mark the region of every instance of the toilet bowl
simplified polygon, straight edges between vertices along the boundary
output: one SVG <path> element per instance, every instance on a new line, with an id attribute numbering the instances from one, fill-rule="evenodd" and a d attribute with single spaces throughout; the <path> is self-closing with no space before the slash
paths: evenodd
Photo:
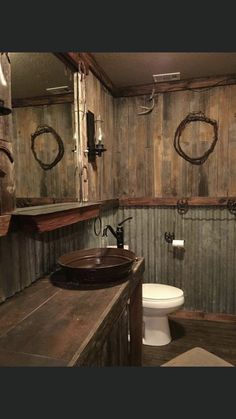
<path id="1" fill-rule="evenodd" d="M 169 314 L 179 309 L 184 303 L 184 294 L 182 290 L 173 286 L 158 283 L 158 284 L 146 283 L 142 285 L 143 298 L 142 296 L 143 314 L 143 345 L 160 346 L 168 344 L 172 340 L 171 337 L 169 325 L 168 314 Z"/>

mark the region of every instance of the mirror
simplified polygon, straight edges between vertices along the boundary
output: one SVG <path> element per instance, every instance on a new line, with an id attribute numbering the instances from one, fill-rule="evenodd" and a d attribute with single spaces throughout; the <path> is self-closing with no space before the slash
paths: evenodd
<path id="1" fill-rule="evenodd" d="M 73 83 L 73 73 L 52 53 L 17 53 L 9 53 L 11 64 L 12 98 L 13 135 L 13 148 L 15 163 L 17 207 L 28 206 L 41 203 L 49 203 L 71 201 L 76 199 L 76 183 L 74 143 L 74 106 Z"/>

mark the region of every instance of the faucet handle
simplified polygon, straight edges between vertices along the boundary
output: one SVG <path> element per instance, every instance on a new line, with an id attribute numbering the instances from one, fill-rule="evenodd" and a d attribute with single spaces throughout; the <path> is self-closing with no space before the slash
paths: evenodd
<path id="1" fill-rule="evenodd" d="M 103 230 L 102 237 L 107 237 L 107 226 L 105 226 Z"/>
<path id="2" fill-rule="evenodd" d="M 130 216 L 132 217 L 129 217 L 125 219 L 119 223 L 118 224 L 119 227 L 124 223 L 127 221 L 132 219 L 134 217 Z"/>

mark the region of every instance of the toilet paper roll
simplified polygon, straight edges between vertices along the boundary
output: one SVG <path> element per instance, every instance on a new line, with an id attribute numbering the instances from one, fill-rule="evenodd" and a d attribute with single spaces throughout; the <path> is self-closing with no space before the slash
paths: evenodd
<path id="1" fill-rule="evenodd" d="M 172 242 L 172 246 L 174 247 L 183 248 L 184 246 L 184 242 L 186 241 L 182 240 L 173 240 Z"/>

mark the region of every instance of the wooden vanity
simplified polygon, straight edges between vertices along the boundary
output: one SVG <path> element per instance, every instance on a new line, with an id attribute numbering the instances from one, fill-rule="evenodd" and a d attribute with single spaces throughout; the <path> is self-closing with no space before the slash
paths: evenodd
<path id="1" fill-rule="evenodd" d="M 106 288 L 92 289 L 87 290 L 62 288 L 54 285 L 49 277 L 42 278 L 20 293 L 11 298 L 0 306 L 0 366 L 138 366 L 142 366 L 142 278 L 144 270 L 144 258 L 137 258 L 133 265 L 132 273 L 121 283 Z M 128 339 L 128 327 L 130 331 L 130 343 Z"/>

